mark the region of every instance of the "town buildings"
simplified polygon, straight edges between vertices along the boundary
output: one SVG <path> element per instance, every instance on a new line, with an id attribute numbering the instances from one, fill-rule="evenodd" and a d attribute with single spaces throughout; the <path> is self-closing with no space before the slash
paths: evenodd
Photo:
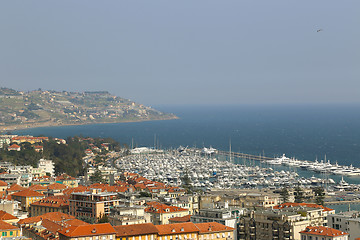
<path id="1" fill-rule="evenodd" d="M 66 215 L 69 211 L 69 202 L 67 198 L 65 197 L 48 197 L 32 203 L 30 205 L 30 216 L 32 217 L 42 215 L 46 213 L 53 212 L 57 212 L 66 213 Z"/>
<path id="2" fill-rule="evenodd" d="M 120 201 L 117 193 L 111 192 L 102 192 L 101 189 L 91 189 L 90 191 L 84 192 L 75 192 L 71 194 L 71 198 L 69 199 L 70 205 L 69 214 L 77 217 L 81 216 L 86 217 L 93 218 L 97 219 L 103 215 L 110 215 L 110 208 L 119 204 Z"/>
<path id="3" fill-rule="evenodd" d="M 348 236 L 349 234 L 345 232 L 331 228 L 322 226 L 308 226 L 306 229 L 300 232 L 301 238 L 301 240 L 314 240 L 318 239 L 320 240 L 324 239 L 329 240 L 348 240 Z"/>
<path id="4" fill-rule="evenodd" d="M 170 219 L 174 217 L 182 217 L 188 215 L 188 210 L 183 208 L 180 208 L 175 206 L 171 206 L 164 204 L 156 202 L 147 202 L 146 205 L 148 206 L 145 210 L 145 212 L 149 214 L 151 222 L 155 224 L 155 225 L 168 224 Z"/>
<path id="5" fill-rule="evenodd" d="M 59 240 L 76 240 L 80 239 L 85 240 L 99 239 L 104 240 L 115 240 L 116 238 L 116 232 L 114 228 L 108 223 L 107 223 L 102 224 L 81 225 L 77 226 L 71 226 L 62 230 L 58 231 L 59 235 Z"/>
<path id="6" fill-rule="evenodd" d="M 29 211 L 29 206 L 34 202 L 38 201 L 46 196 L 44 196 L 44 195 L 35 191 L 28 189 L 22 191 L 14 193 L 11 196 L 12 199 L 20 202 L 21 209 L 24 211 Z"/>

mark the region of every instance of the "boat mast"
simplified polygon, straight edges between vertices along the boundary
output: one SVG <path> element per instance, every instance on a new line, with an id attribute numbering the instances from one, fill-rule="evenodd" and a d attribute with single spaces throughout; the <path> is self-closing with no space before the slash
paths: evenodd
<path id="1" fill-rule="evenodd" d="M 232 162 L 232 158 L 231 147 L 231 137 L 229 140 L 229 150 L 230 162 Z"/>

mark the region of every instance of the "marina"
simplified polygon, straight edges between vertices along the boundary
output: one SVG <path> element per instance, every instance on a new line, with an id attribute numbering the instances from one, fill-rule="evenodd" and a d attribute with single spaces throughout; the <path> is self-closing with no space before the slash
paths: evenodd
<path id="1" fill-rule="evenodd" d="M 219 189 L 242 188 L 278 188 L 294 186 L 310 187 L 313 186 L 323 186 L 329 190 L 336 190 L 340 191 L 349 190 L 357 190 L 359 187 L 358 183 L 360 179 L 355 177 L 348 184 L 349 176 L 331 175 L 327 172 L 315 172 L 310 169 L 299 167 L 306 162 L 293 159 L 291 161 L 283 155 L 282 157 L 273 159 L 260 156 L 246 155 L 237 153 L 217 151 L 213 148 L 200 149 L 179 147 L 178 149 L 174 150 L 155 151 L 145 152 L 137 151 L 137 154 L 132 154 L 116 161 L 117 168 L 124 171 L 135 172 L 149 179 L 163 182 L 170 185 L 178 186 L 182 185 L 185 174 L 189 179 L 192 187 L 205 190 L 215 188 Z M 243 159 L 239 156 L 247 156 Z M 290 162 L 296 162 L 296 164 L 290 164 Z"/>

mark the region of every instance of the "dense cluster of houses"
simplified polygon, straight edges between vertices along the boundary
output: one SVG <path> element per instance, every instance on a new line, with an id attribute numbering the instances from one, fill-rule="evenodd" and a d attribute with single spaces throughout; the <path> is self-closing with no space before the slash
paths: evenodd
<path id="1" fill-rule="evenodd" d="M 15 166 L 6 162 L 0 162 L 0 176 L 0 239 L 37 239 L 116 240 L 191 240 L 229 239 L 248 240 L 257 239 L 332 240 L 354 240 L 360 236 L 360 214 L 356 212 L 335 213 L 332 209 L 313 203 L 283 203 L 280 194 L 268 189 L 232 189 L 212 190 L 201 193 L 187 193 L 183 188 L 148 179 L 136 173 L 120 172 L 110 166 L 106 166 L 106 161 L 98 166 L 91 166 L 86 173 L 89 177 L 96 169 L 102 172 L 102 181 L 90 184 L 87 177 L 75 178 L 65 174 L 55 175 L 53 161 L 40 158 L 37 168 L 26 166 Z M 89 145 L 88 154 L 84 159 L 87 163 L 108 146 L 104 143 L 99 149 L 94 145 Z M 116 157 L 116 154 L 109 152 L 107 157 Z M 21 138 L 13 138 L 22 142 Z"/>

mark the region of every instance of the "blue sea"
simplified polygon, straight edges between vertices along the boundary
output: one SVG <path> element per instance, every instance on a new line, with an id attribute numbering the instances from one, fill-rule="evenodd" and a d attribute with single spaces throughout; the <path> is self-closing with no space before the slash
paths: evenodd
<path id="1" fill-rule="evenodd" d="M 192 147 L 212 147 L 227 151 L 231 140 L 232 150 L 257 155 L 262 154 L 271 157 L 280 156 L 284 153 L 289 157 L 293 157 L 303 160 L 325 159 L 325 157 L 333 163 L 337 162 L 344 165 L 352 165 L 360 167 L 360 105 L 348 105 L 249 105 L 227 106 L 154 106 L 161 111 L 174 113 L 180 118 L 176 120 L 140 122 L 132 123 L 102 124 L 75 126 L 49 127 L 21 130 L 13 132 L 19 134 L 42 135 L 65 138 L 69 136 L 80 135 L 95 137 L 111 137 L 124 144 L 136 146 L 143 146 L 167 148 L 176 148 L 181 145 Z"/>
<path id="2" fill-rule="evenodd" d="M 320 160 L 325 158 L 333 163 L 337 162 L 342 165 L 352 165 L 360 167 L 360 105 L 253 105 L 241 106 L 156 106 L 155 108 L 167 112 L 175 113 L 180 118 L 175 120 L 109 124 L 101 124 L 74 126 L 49 127 L 20 130 L 13 133 L 19 134 L 42 135 L 64 138 L 77 135 L 96 137 L 111 137 L 123 144 L 136 147 L 144 146 L 166 148 L 176 148 L 180 145 L 199 148 L 211 146 L 218 149 L 228 151 L 231 140 L 232 151 L 272 157 L 280 156 L 284 153 L 288 156 L 303 160 Z M 270 166 L 276 170 L 284 170 L 297 171 L 299 175 L 306 177 L 314 176 L 323 178 L 330 177 L 337 182 L 342 178 L 336 175 L 326 176 L 312 172 L 299 169 L 290 169 L 284 166 Z M 237 159 L 237 163 L 251 165 L 265 165 L 259 162 Z M 343 177 L 348 183 L 360 183 L 360 177 Z M 338 211 L 344 211 L 349 207 L 345 204 L 337 206 L 330 206 Z M 360 210 L 360 204 L 353 204 L 351 208 Z"/>

